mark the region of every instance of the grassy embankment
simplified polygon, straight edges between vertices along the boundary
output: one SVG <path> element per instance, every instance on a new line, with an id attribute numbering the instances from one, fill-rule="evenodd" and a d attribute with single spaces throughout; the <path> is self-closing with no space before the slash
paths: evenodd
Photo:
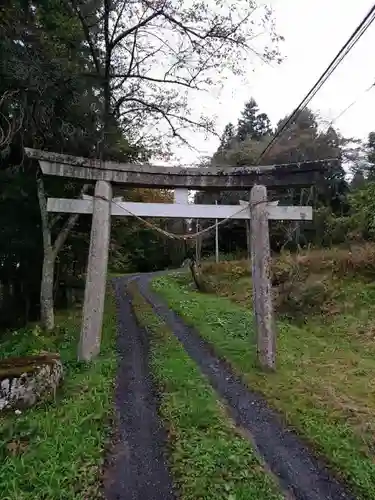
<path id="1" fill-rule="evenodd" d="M 162 277 L 155 280 L 153 286 L 186 321 L 198 329 L 202 336 L 214 346 L 218 354 L 228 360 L 237 372 L 241 373 L 250 386 L 263 394 L 274 408 L 280 411 L 288 424 L 294 427 L 336 471 L 339 475 L 350 483 L 355 490 L 358 499 L 375 499 L 375 283 L 375 247 L 366 246 L 349 252 L 345 250 L 315 251 L 296 257 L 286 255 L 274 262 L 273 271 L 275 302 L 278 313 L 278 365 L 276 374 L 264 374 L 256 368 L 253 320 L 251 309 L 251 287 L 248 262 L 228 262 L 206 265 L 204 271 L 205 279 L 213 294 L 200 294 L 193 290 L 188 276 Z"/>
<path id="2" fill-rule="evenodd" d="M 279 493 L 274 478 L 266 472 L 249 442 L 240 436 L 216 398 L 215 394 L 194 363 L 188 356 L 179 342 L 137 291 L 137 287 L 134 283 L 130 288 L 134 301 L 135 312 L 140 324 L 149 330 L 151 336 L 151 364 L 154 376 L 160 391 L 160 411 L 162 420 L 168 431 L 168 442 L 170 462 L 173 478 L 181 500 L 246 500 L 250 499 L 265 500 L 280 500 L 284 497 Z"/>
<path id="3" fill-rule="evenodd" d="M 79 363 L 75 360 L 80 326 L 81 312 L 77 309 L 58 314 L 56 320 L 57 326 L 53 333 L 44 334 L 37 327 L 22 329 L 1 340 L 1 357 L 30 355 L 42 351 L 59 352 L 65 368 L 65 381 L 54 402 L 44 403 L 20 413 L 10 412 L 0 416 L 0 499 L 5 500 L 83 500 L 100 498 L 100 477 L 104 449 L 108 435 L 112 404 L 111 396 L 116 364 L 114 347 L 116 327 L 116 316 L 114 298 L 108 294 L 106 305 L 103 333 L 102 352 L 98 359 L 89 365 Z"/>

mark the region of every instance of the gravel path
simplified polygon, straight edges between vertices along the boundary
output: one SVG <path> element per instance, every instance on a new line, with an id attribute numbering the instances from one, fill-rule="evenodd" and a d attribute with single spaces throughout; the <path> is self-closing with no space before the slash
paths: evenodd
<path id="1" fill-rule="evenodd" d="M 107 500 L 175 500 L 172 483 L 163 453 L 166 437 L 158 419 L 156 399 L 148 367 L 148 343 L 144 330 L 137 325 L 132 309 L 129 296 L 126 294 L 125 285 L 128 278 L 116 278 L 113 282 L 116 297 L 118 312 L 118 371 L 116 389 L 116 410 L 117 418 L 116 433 L 104 479 L 104 495 Z"/>
<path id="2" fill-rule="evenodd" d="M 234 419 L 239 426 L 249 433 L 258 451 L 273 472 L 279 479 L 283 489 L 292 493 L 297 500 L 356 500 L 345 487 L 336 481 L 328 472 L 322 463 L 316 459 L 295 433 L 285 428 L 277 414 L 268 407 L 264 400 L 247 388 L 243 382 L 233 374 L 228 364 L 216 357 L 211 347 L 191 328 L 186 326 L 180 318 L 155 294 L 150 291 L 149 285 L 150 275 L 141 275 L 137 279 L 141 293 L 147 301 L 151 304 L 158 315 L 165 320 L 192 359 L 196 362 L 222 400 L 226 402 Z M 121 311 L 122 316 L 128 322 L 127 311 Z M 144 500 L 157 498 L 144 496 Z"/>

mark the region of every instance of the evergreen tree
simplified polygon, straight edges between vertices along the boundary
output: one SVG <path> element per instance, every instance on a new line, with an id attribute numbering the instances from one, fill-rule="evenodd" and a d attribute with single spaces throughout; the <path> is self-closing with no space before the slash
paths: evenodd
<path id="1" fill-rule="evenodd" d="M 235 138 L 235 129 L 234 125 L 230 122 L 225 127 L 224 131 L 220 140 L 220 145 L 218 151 L 224 151 L 230 149 L 230 148 L 233 144 L 233 142 Z"/>
<path id="2" fill-rule="evenodd" d="M 375 132 L 370 132 L 368 139 L 367 150 L 368 150 L 367 154 L 368 166 L 368 179 L 374 182 L 375 178 Z"/>
<path id="3" fill-rule="evenodd" d="M 259 113 L 259 109 L 255 100 L 252 97 L 245 105 L 244 109 L 238 122 L 237 135 L 238 140 L 242 142 L 246 139 L 259 140 L 272 132 L 269 117 L 264 113 Z"/>

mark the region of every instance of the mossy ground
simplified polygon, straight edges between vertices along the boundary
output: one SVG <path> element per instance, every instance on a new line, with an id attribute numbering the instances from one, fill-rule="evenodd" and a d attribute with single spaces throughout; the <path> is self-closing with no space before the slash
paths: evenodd
<path id="1" fill-rule="evenodd" d="M 58 314 L 56 320 L 57 326 L 53 333 L 45 334 L 37 327 L 22 329 L 2 339 L 2 357 L 32 355 L 44 351 L 59 352 L 65 369 L 65 381 L 54 402 L 44 403 L 20 413 L 8 412 L 0 416 L 0 498 L 6 500 L 83 500 L 101 498 L 101 482 L 100 477 L 105 445 L 109 432 L 109 418 L 112 413 L 112 388 L 116 366 L 115 351 L 116 314 L 113 296 L 109 294 L 106 303 L 101 356 L 89 365 L 76 362 L 77 346 L 80 328 L 81 313 L 78 309 Z"/>

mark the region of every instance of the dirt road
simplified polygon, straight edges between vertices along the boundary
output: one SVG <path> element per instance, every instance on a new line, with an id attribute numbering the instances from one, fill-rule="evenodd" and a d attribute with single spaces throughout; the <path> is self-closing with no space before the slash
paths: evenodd
<path id="1" fill-rule="evenodd" d="M 250 439 L 269 468 L 277 477 L 287 497 L 299 500 L 355 500 L 348 490 L 333 477 L 296 434 L 284 426 L 280 418 L 259 395 L 251 391 L 233 372 L 228 364 L 216 356 L 212 347 L 205 342 L 196 331 L 189 327 L 155 294 L 150 290 L 149 282 L 152 275 L 140 275 L 129 279 L 136 279 L 141 293 L 152 306 L 157 314 L 168 324 L 189 355 L 197 364 L 217 393 L 219 399 L 225 403 L 232 418 Z M 121 444 L 111 472 L 113 486 L 106 499 L 168 500 L 174 498 L 172 483 L 163 453 L 165 437 L 157 415 L 157 404 L 148 368 L 148 343 L 146 334 L 136 323 L 131 307 L 131 299 L 126 293 L 126 278 L 117 278 L 114 283 L 118 306 L 119 330 L 119 366 L 116 399 L 117 410 L 119 415 Z"/>

